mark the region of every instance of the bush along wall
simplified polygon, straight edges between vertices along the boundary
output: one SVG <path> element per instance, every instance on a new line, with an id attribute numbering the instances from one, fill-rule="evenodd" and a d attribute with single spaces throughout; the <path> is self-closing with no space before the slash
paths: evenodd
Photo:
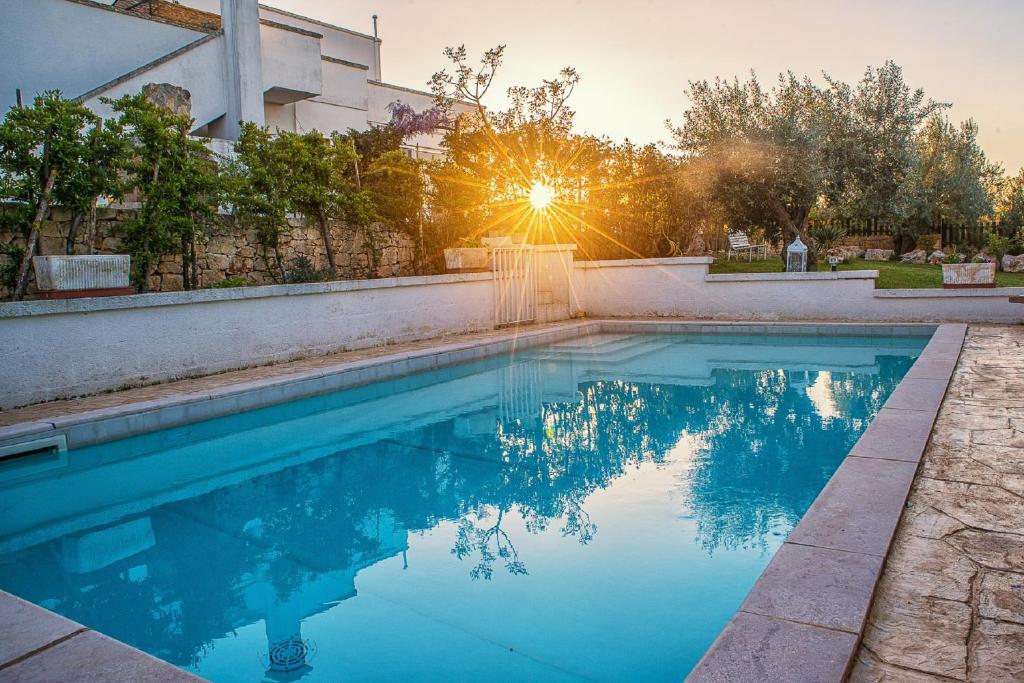
<path id="1" fill-rule="evenodd" d="M 318 224 L 308 225 L 300 219 L 290 219 L 288 229 L 281 235 L 279 251 L 287 279 L 282 280 L 275 253 L 261 246 L 255 229 L 240 225 L 232 216 L 220 216 L 196 242 L 197 287 L 263 285 L 325 280 L 329 279 L 327 256 Z M 363 226 L 352 226 L 332 219 L 328 223 L 332 235 L 338 274 L 337 279 L 360 279 L 416 275 L 416 244 L 411 236 L 380 223 Z M 96 229 L 90 249 L 88 232 L 79 229 L 72 243 L 73 254 L 111 254 L 126 253 L 120 235 L 122 225 L 136 217 L 135 209 L 97 209 Z M 67 237 L 72 224 L 72 213 L 58 207 L 52 209 L 41 230 L 40 255 L 62 255 L 67 253 Z M 149 291 L 178 291 L 186 288 L 181 255 L 163 256 L 156 264 L 149 282 Z M 25 243 L 22 235 L 0 232 L 0 242 L 16 250 Z M 7 298 L 10 294 L 5 285 L 0 285 L 0 297 Z M 0 253 L 0 270 L 4 269 L 9 258 Z M 29 290 L 30 295 L 35 291 L 33 282 Z"/>

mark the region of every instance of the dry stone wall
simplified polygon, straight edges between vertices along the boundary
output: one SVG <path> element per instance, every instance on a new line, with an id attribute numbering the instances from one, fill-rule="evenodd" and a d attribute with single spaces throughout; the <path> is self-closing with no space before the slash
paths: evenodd
<path id="1" fill-rule="evenodd" d="M 335 247 L 338 279 L 358 279 L 416 275 L 416 244 L 411 236 L 380 224 L 358 227 L 332 220 L 330 227 Z M 217 283 L 229 277 L 242 277 L 254 284 L 273 284 L 281 282 L 273 252 L 267 253 L 258 242 L 255 229 L 240 225 L 231 217 L 225 216 L 197 241 L 197 262 L 200 288 Z M 299 257 L 306 257 L 317 270 L 327 268 L 326 252 L 318 226 L 306 226 L 302 220 L 293 220 L 280 242 L 280 253 L 287 269 Z M 119 235 L 119 225 L 135 217 L 135 211 L 128 209 L 99 209 L 95 238 L 92 253 L 101 254 L 125 253 Z M 67 234 L 71 225 L 71 217 L 67 211 L 58 208 L 53 210 L 41 233 L 41 254 L 46 255 L 64 254 Z M 150 291 L 178 291 L 184 288 L 181 256 L 166 256 L 159 261 L 150 280 Z M 75 243 L 75 254 L 88 254 L 84 224 Z M 24 243 L 23 237 L 0 233 L 0 243 Z M 0 287 L 0 296 L 5 297 L 9 294 Z"/>

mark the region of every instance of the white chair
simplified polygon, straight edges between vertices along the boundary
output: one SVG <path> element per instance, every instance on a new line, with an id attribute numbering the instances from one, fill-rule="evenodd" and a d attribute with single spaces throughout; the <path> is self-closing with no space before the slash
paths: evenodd
<path id="1" fill-rule="evenodd" d="M 730 231 L 727 235 L 729 244 L 729 248 L 727 252 L 727 260 L 731 260 L 732 253 L 741 254 L 745 252 L 748 257 L 748 263 L 756 253 L 760 258 L 767 258 L 767 244 L 752 245 L 747 234 L 741 231 Z"/>

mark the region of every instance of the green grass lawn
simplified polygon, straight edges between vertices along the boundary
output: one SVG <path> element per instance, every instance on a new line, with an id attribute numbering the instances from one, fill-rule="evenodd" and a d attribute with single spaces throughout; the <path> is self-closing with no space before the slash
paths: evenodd
<path id="1" fill-rule="evenodd" d="M 839 266 L 839 270 L 879 270 L 879 275 L 875 286 L 880 289 L 901 288 L 942 288 L 942 275 L 940 266 L 927 264 L 906 264 L 898 262 L 883 262 L 855 259 Z M 730 273 L 780 272 L 782 268 L 781 260 L 777 257 L 749 262 L 742 260 L 727 261 L 720 257 L 716 257 L 716 261 L 710 268 L 710 272 L 715 274 Z M 996 276 L 997 286 L 1008 287 L 1024 287 L 1024 273 L 1008 273 L 998 272 Z M 820 269 L 827 270 L 828 266 L 826 262 Z"/>

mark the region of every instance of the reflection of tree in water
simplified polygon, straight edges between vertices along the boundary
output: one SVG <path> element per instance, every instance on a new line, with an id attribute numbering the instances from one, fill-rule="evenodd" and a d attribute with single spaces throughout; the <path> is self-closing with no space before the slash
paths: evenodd
<path id="1" fill-rule="evenodd" d="M 880 374 L 834 374 L 829 378 L 838 410 L 835 416 L 818 415 L 806 390 L 794 387 L 785 371 L 716 370 L 714 386 L 688 386 L 602 381 L 581 385 L 577 401 L 545 404 L 536 418 L 498 424 L 496 440 L 481 447 L 504 465 L 497 479 L 468 495 L 472 510 L 479 512 L 481 503 L 494 505 L 501 511 L 517 509 L 530 532 L 543 532 L 554 518 L 562 520 L 561 532 L 586 544 L 598 530 L 582 505 L 588 496 L 644 462 L 660 464 L 685 433 L 698 437 L 703 446 L 687 476 L 688 513 L 697 521 L 698 540 L 709 554 L 718 548 L 754 547 L 767 549 L 770 536 L 786 534 L 798 521 L 862 431 L 867 417 L 876 413 L 913 360 L 908 357 L 880 357 Z"/>
<path id="2" fill-rule="evenodd" d="M 497 423 L 494 431 L 474 436 L 456 435 L 452 419 L 421 427 L 387 440 L 356 448 L 156 508 L 149 513 L 157 545 L 92 572 L 74 573 L 60 567 L 61 538 L 6 558 L 0 567 L 6 587 L 37 602 L 56 600 L 60 612 L 178 664 L 198 663 L 214 640 L 255 619 L 244 591 L 255 581 L 268 581 L 281 602 L 306 584 L 329 573 L 354 572 L 403 550 L 405 530 L 430 530 L 446 519 L 456 523 L 455 555 L 475 560 L 470 576 L 486 579 L 499 569 L 521 575 L 529 566 L 506 527 L 510 515 L 519 515 L 528 533 L 542 533 L 555 525 L 560 534 L 586 545 L 599 530 L 584 508 L 588 496 L 645 462 L 660 466 L 684 434 L 699 436 L 703 447 L 689 467 L 684 490 L 704 548 L 763 547 L 770 533 L 787 529 L 798 520 L 863 428 L 863 421 L 846 417 L 875 413 L 911 361 L 908 357 L 880 357 L 879 375 L 833 374 L 833 393 L 840 415 L 827 420 L 814 412 L 806 392 L 791 388 L 784 372 L 715 371 L 716 387 L 600 381 L 579 385 L 576 400 L 543 404 L 534 417 Z M 399 534 L 391 537 L 372 532 L 375 521 L 387 516 Z M 145 580 L 126 580 L 130 568 L 145 565 Z"/>
<path id="3" fill-rule="evenodd" d="M 509 534 L 501 528 L 505 510 L 499 510 L 493 517 L 493 524 L 488 524 L 491 516 L 485 512 L 477 519 L 484 523 L 479 525 L 468 516 L 459 521 L 457 527 L 457 540 L 452 552 L 461 560 L 474 553 L 479 553 L 480 559 L 475 567 L 469 572 L 473 579 L 483 578 L 489 581 L 493 574 L 494 561 L 500 559 L 509 573 L 514 575 L 527 574 L 526 566 L 521 560 Z"/>
<path id="4" fill-rule="evenodd" d="M 806 391 L 793 389 L 784 371 L 751 373 L 723 370 L 715 371 L 717 384 L 742 388 L 729 395 L 742 398 L 715 402 L 709 429 L 703 434 L 707 447 L 704 457 L 697 459 L 689 475 L 689 509 L 698 524 L 698 540 L 709 554 L 718 548 L 754 547 L 766 549 L 770 535 L 784 535 L 797 523 L 864 429 L 865 417 L 875 414 L 913 359 L 893 357 L 879 375 L 859 374 L 833 375 L 833 387 L 841 388 L 835 400 L 842 407 L 834 417 L 822 417 L 816 412 Z"/>

